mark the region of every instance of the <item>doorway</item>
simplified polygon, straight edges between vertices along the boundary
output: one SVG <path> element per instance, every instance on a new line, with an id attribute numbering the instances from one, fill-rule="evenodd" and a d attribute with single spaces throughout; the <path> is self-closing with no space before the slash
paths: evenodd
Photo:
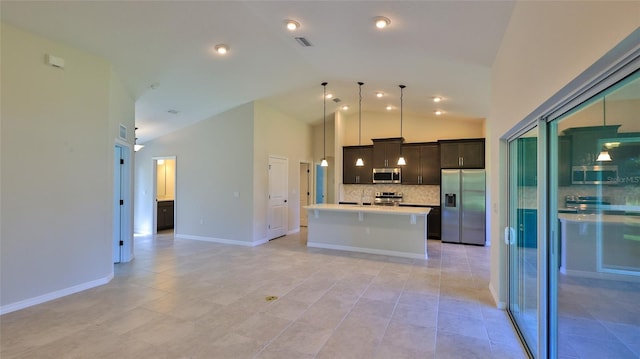
<path id="1" fill-rule="evenodd" d="M 269 241 L 287 234 L 288 226 L 288 159 L 283 157 L 269 156 L 268 176 L 269 180 L 268 209 L 268 226 L 267 237 Z"/>
<path id="2" fill-rule="evenodd" d="M 315 191 L 315 203 L 320 204 L 325 203 L 326 186 L 326 182 L 325 178 L 326 174 L 325 168 L 320 165 L 321 164 L 316 164 L 316 179 L 315 184 L 316 182 Z"/>
<path id="3" fill-rule="evenodd" d="M 310 204 L 310 163 L 300 163 L 300 205 L 299 209 L 300 217 L 300 227 L 307 227 L 307 215 L 306 211 L 304 207 Z"/>
<path id="4" fill-rule="evenodd" d="M 176 200 L 177 160 L 175 156 L 168 157 L 153 157 L 154 173 L 154 220 L 153 233 L 173 234 L 176 222 Z"/>
<path id="5" fill-rule="evenodd" d="M 114 170 L 113 185 L 113 227 L 112 250 L 112 257 L 113 263 L 127 262 L 131 260 L 132 256 L 131 204 L 132 200 L 131 188 L 131 164 L 130 160 L 131 154 L 131 150 L 129 146 L 125 144 L 116 144 L 114 147 L 114 157 L 113 166 Z"/>

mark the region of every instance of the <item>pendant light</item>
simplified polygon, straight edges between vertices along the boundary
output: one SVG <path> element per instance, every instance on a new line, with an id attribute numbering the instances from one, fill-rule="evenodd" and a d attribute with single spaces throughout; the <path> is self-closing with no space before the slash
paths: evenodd
<path id="1" fill-rule="evenodd" d="M 403 115 L 403 89 L 407 86 L 403 85 L 399 85 L 400 89 L 401 89 L 400 104 L 400 137 L 402 140 L 402 135 Z M 406 163 L 405 159 L 402 154 L 402 147 L 400 147 L 400 156 L 398 160 L 397 165 L 406 165 Z"/>
<path id="2" fill-rule="evenodd" d="M 361 90 L 361 86 L 365 83 L 361 82 L 358 82 L 359 88 L 359 121 L 358 125 L 359 129 L 359 145 L 361 145 L 361 105 L 362 99 Z M 358 157 L 356 161 L 356 166 L 360 167 L 365 165 L 364 164 L 362 157 Z"/>
<path id="3" fill-rule="evenodd" d="M 612 159 L 607 149 L 603 145 L 603 147 L 596 160 L 598 162 L 603 162 L 612 161 Z M 603 131 L 605 126 L 606 128 L 606 108 L 605 97 L 603 97 Z"/>
<path id="4" fill-rule="evenodd" d="M 326 88 L 327 82 L 320 83 L 323 87 L 323 157 L 321 163 L 321 167 L 328 167 L 328 163 L 326 159 Z"/>

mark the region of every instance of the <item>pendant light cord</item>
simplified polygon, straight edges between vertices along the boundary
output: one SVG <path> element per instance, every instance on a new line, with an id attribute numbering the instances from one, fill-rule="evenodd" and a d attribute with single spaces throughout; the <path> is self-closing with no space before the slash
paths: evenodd
<path id="1" fill-rule="evenodd" d="M 361 82 L 358 82 L 359 88 L 359 145 L 361 145 L 361 105 L 362 99 L 361 90 L 361 86 L 365 83 Z"/>
<path id="2" fill-rule="evenodd" d="M 323 86 L 323 160 L 326 160 L 326 88 L 327 82 L 323 82 L 321 85 Z"/>
<path id="3" fill-rule="evenodd" d="M 603 127 L 606 127 L 606 97 L 603 97 Z"/>
<path id="4" fill-rule="evenodd" d="M 400 112 L 401 117 L 400 130 L 400 137 L 402 137 L 403 131 L 403 89 L 407 86 L 403 85 L 399 85 L 399 86 L 401 89 L 401 94 L 400 99 L 401 103 Z"/>

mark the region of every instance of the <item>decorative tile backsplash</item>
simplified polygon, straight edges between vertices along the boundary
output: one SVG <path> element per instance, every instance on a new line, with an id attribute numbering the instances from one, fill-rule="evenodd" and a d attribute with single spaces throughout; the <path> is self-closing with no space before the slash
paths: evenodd
<path id="1" fill-rule="evenodd" d="M 373 202 L 375 196 L 375 192 L 403 192 L 403 202 L 409 203 L 433 205 L 440 205 L 440 186 L 434 185 L 403 185 L 395 184 L 357 185 L 342 185 L 339 201 L 358 202 L 362 199 L 363 202 Z"/>
<path id="2" fill-rule="evenodd" d="M 608 186 L 586 185 L 559 186 L 557 199 L 559 208 L 565 207 L 565 198 L 567 195 L 578 196 L 589 196 L 604 197 L 613 205 L 629 205 L 636 206 L 640 205 L 640 186 L 635 186 L 631 185 L 625 186 Z M 520 199 L 519 208 L 537 208 L 537 188 L 533 186 L 519 187 L 520 194 L 519 197 Z"/>

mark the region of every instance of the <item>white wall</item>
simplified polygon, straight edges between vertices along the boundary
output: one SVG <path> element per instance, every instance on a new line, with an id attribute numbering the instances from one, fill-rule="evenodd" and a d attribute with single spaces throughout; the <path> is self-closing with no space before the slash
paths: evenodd
<path id="1" fill-rule="evenodd" d="M 206 240 L 218 239 L 243 242 L 252 242 L 253 234 L 253 130 L 254 104 L 249 103 L 202 121 L 146 143 L 140 151 L 136 152 L 135 217 L 135 231 L 141 233 L 151 233 L 155 199 L 153 191 L 153 157 L 176 156 L 175 210 L 176 214 L 175 232 L 177 236 L 193 237 Z M 234 197 L 234 192 L 239 192 L 239 197 Z"/>
<path id="2" fill-rule="evenodd" d="M 307 124 L 290 117 L 268 106 L 260 101 L 255 101 L 254 140 L 254 204 L 253 208 L 254 218 L 254 234 L 253 241 L 257 242 L 265 240 L 267 236 L 267 218 L 269 182 L 268 177 L 268 161 L 269 155 L 288 158 L 288 232 L 297 231 L 300 225 L 300 190 L 299 167 L 300 162 L 313 162 L 311 140 L 311 127 Z"/>
<path id="3" fill-rule="evenodd" d="M 124 83 L 112 68 L 110 77 L 109 112 L 109 131 L 108 140 L 114 147 L 116 143 L 128 152 L 129 161 L 124 164 L 123 175 L 128 176 L 128 196 L 125 196 L 129 202 L 124 207 L 128 214 L 121 221 L 121 226 L 127 227 L 127 238 L 122 238 L 124 242 L 121 262 L 126 262 L 131 260 L 134 256 L 133 224 L 134 206 L 133 207 L 134 191 L 134 154 L 135 134 L 135 99 L 129 90 L 125 87 Z M 126 140 L 122 140 L 119 136 L 120 124 L 124 125 L 127 129 Z M 113 160 L 108 165 L 110 174 L 113 178 Z M 112 206 L 116 205 L 112 200 Z M 126 232 L 122 232 L 122 237 Z"/>
<path id="4" fill-rule="evenodd" d="M 186 238 L 227 241 L 239 244 L 254 245 L 267 239 L 268 155 L 286 157 L 289 162 L 288 174 L 289 198 L 288 230 L 293 231 L 299 227 L 299 162 L 312 162 L 311 133 L 310 126 L 287 116 L 258 101 L 246 104 L 149 142 L 136 155 L 136 187 L 135 224 L 136 232 L 151 233 L 154 206 L 153 181 L 153 157 L 176 156 L 176 222 L 175 227 L 176 235 Z"/>
<path id="5" fill-rule="evenodd" d="M 1 271 L 0 312 L 8 312 L 107 282 L 113 275 L 112 251 L 113 149 L 115 138 L 113 119 L 120 118 L 123 123 L 132 124 L 133 103 L 107 62 L 95 56 L 3 24 L 1 30 L 1 119 L 1 184 L 2 202 L 0 267 Z M 65 59 L 66 66 L 63 70 L 45 65 L 45 54 L 52 54 Z"/>
<path id="6" fill-rule="evenodd" d="M 508 28 L 493 66 L 492 77 L 492 98 L 490 118 L 487 125 L 488 175 L 487 181 L 490 185 L 488 196 L 488 231 L 493 244 L 498 243 L 492 247 L 491 289 L 497 301 L 504 303 L 506 296 L 506 284 L 504 274 L 504 250 L 501 232 L 506 223 L 506 186 L 505 146 L 501 140 L 505 133 L 576 77 L 637 28 L 640 23 L 640 2 L 617 2 L 613 1 L 541 2 L 520 1 L 516 5 Z"/>
<path id="7" fill-rule="evenodd" d="M 342 178 L 336 180 L 338 175 L 342 170 L 342 161 L 338 161 L 342 156 L 342 150 L 337 141 L 338 132 L 336 132 L 336 124 L 339 123 L 338 113 L 328 113 L 326 117 L 326 143 L 323 147 L 324 135 L 324 126 L 322 121 L 312 126 L 312 139 L 314 167 L 315 169 L 315 164 L 319 164 L 325 155 L 329 166 L 325 169 L 326 173 L 326 194 L 325 203 L 337 203 L 337 196 L 338 186 L 342 183 Z M 313 202 L 315 203 L 315 192 L 314 190 Z"/>
<path id="8" fill-rule="evenodd" d="M 406 142 L 430 142 L 445 139 L 479 138 L 484 137 L 484 119 L 460 119 L 448 117 L 423 117 L 404 114 L 403 119 L 403 136 Z M 372 138 L 385 138 L 400 137 L 400 119 L 398 113 L 363 112 L 361 123 L 361 145 L 373 145 Z M 356 114 L 344 115 L 344 136 L 342 146 L 358 145 L 358 115 Z"/>

